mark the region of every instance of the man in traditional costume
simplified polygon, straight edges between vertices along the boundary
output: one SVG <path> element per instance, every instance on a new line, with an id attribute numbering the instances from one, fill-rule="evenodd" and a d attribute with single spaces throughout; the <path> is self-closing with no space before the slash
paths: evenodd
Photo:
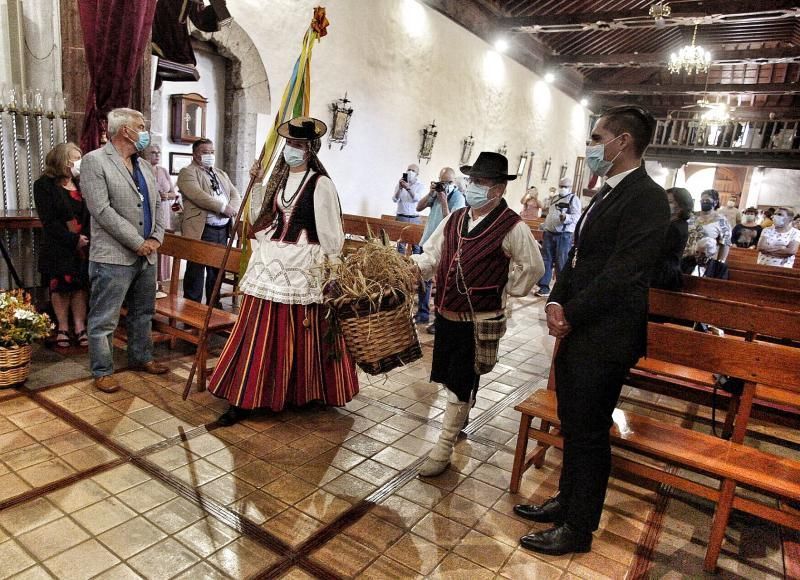
<path id="1" fill-rule="evenodd" d="M 423 246 L 423 254 L 412 256 L 426 280 L 437 277 L 436 305 L 437 313 L 431 380 L 445 385 L 448 397 L 439 438 L 420 471 L 420 476 L 431 477 L 443 473 L 449 465 L 455 441 L 465 422 L 479 386 L 480 375 L 489 372 L 497 361 L 497 347 L 506 327 L 506 295 L 526 296 L 544 271 L 541 255 L 529 227 L 502 199 L 508 182 L 517 177 L 508 173 L 508 161 L 502 154 L 482 151 L 474 165 L 461 167 L 461 171 L 471 178 L 465 194 L 468 206 L 449 213 Z"/>
<path id="2" fill-rule="evenodd" d="M 251 228 L 252 255 L 238 289 L 244 294 L 239 316 L 211 377 L 209 391 L 229 401 L 229 410 L 218 419 L 223 426 L 233 424 L 257 407 L 278 411 L 289 405 L 300 406 L 316 400 L 335 406 L 345 405 L 359 390 L 354 364 L 340 334 L 332 332 L 321 307 L 325 264 L 337 262 L 344 243 L 344 237 L 338 193 L 316 154 L 327 128 L 323 122 L 309 117 L 297 117 L 280 126 L 277 133 L 288 140 L 264 190 L 259 186 L 253 191 L 254 199 L 263 196 L 262 210 Z"/>

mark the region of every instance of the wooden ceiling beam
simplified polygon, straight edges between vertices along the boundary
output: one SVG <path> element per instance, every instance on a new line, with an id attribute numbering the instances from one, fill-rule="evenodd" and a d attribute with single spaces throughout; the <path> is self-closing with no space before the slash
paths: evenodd
<path id="1" fill-rule="evenodd" d="M 800 8 L 795 0 L 772 0 L 768 2 L 761 0 L 702 0 L 695 2 L 680 3 L 672 6 L 672 14 L 663 20 L 662 27 L 693 26 L 698 23 L 707 24 L 758 22 L 773 22 L 779 20 L 794 19 L 800 16 Z M 497 21 L 500 29 L 537 34 L 575 32 L 632 28 L 656 28 L 656 23 L 645 7 L 638 14 L 631 11 L 615 11 L 580 13 L 560 13 L 501 18 Z"/>
<path id="2" fill-rule="evenodd" d="M 629 53 L 605 54 L 571 54 L 550 56 L 545 59 L 546 66 L 560 66 L 582 68 L 653 67 L 661 67 L 666 65 L 669 59 L 669 55 L 666 51 L 662 53 Z M 712 64 L 767 64 L 800 62 L 800 47 L 771 48 L 739 50 L 721 50 L 707 47 L 712 55 Z"/>
<path id="3" fill-rule="evenodd" d="M 703 84 L 672 84 L 660 85 L 652 83 L 646 84 L 635 84 L 585 83 L 584 88 L 585 94 L 612 95 L 700 95 L 705 93 L 712 94 L 760 94 L 767 95 L 774 94 L 779 95 L 800 94 L 800 83 L 733 84 L 712 84 L 705 88 Z"/>

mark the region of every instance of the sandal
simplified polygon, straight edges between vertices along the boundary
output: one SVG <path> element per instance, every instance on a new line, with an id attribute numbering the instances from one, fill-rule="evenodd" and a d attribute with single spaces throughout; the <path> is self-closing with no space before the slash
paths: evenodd
<path id="1" fill-rule="evenodd" d="M 57 348 L 68 348 L 71 346 L 71 342 L 68 330 L 57 330 L 55 344 Z"/>
<path id="2" fill-rule="evenodd" d="M 87 330 L 83 330 L 78 333 L 76 339 L 79 347 L 88 347 L 89 344 Z"/>

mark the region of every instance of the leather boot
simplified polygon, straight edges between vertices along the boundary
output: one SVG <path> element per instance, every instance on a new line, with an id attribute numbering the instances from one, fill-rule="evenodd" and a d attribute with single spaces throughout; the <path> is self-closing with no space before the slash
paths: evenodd
<path id="1" fill-rule="evenodd" d="M 440 475 L 445 471 L 450 463 L 453 448 L 470 408 L 470 402 L 461 402 L 454 393 L 448 391 L 448 400 L 443 419 L 442 429 L 436 444 L 421 467 L 419 474 L 424 477 L 431 477 Z"/>

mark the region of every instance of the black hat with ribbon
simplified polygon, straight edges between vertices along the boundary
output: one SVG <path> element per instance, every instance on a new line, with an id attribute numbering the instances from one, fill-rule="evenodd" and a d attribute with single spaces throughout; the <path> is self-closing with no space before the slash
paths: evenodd
<path id="1" fill-rule="evenodd" d="M 460 167 L 461 172 L 473 178 L 482 178 L 497 179 L 511 181 L 517 178 L 517 174 L 508 174 L 508 161 L 505 156 L 495 152 L 484 152 L 480 153 L 477 159 L 473 165 L 465 165 Z"/>

